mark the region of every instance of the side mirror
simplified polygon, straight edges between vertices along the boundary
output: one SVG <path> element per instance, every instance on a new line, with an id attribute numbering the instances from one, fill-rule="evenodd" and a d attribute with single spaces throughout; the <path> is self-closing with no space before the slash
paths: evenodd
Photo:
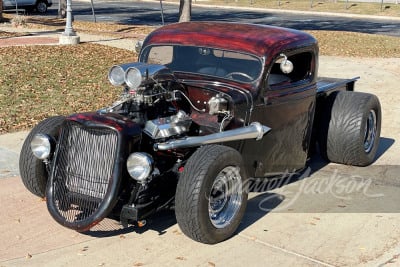
<path id="1" fill-rule="evenodd" d="M 143 45 L 143 41 L 137 41 L 137 43 L 135 45 L 135 51 L 138 53 L 140 53 L 141 50 Z"/>
<path id="2" fill-rule="evenodd" d="M 280 64 L 280 69 L 283 73 L 288 74 L 292 72 L 294 68 L 293 63 L 289 60 L 288 60 L 286 55 L 284 54 L 279 55 L 284 58 Z"/>

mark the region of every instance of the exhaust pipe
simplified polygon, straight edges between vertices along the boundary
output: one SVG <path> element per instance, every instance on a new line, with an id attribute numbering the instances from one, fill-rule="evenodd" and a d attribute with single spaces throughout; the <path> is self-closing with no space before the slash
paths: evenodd
<path id="1" fill-rule="evenodd" d="M 218 143 L 248 139 L 252 139 L 261 140 L 265 134 L 272 129 L 257 122 L 253 122 L 248 126 L 236 129 L 226 131 L 203 136 L 192 137 L 188 137 L 184 139 L 173 140 L 162 143 L 158 143 L 154 144 L 154 150 L 168 150 L 180 148 L 196 147 L 201 145 Z"/>

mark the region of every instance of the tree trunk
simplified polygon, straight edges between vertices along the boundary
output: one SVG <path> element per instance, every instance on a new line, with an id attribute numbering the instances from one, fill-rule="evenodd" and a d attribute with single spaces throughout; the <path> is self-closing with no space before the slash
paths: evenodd
<path id="1" fill-rule="evenodd" d="M 179 22 L 186 22 L 191 20 L 191 12 L 192 0 L 180 0 L 179 13 Z"/>
<path id="2" fill-rule="evenodd" d="M 58 16 L 56 17 L 61 18 L 66 18 L 66 11 L 67 1 L 65 0 L 59 0 L 58 12 Z"/>

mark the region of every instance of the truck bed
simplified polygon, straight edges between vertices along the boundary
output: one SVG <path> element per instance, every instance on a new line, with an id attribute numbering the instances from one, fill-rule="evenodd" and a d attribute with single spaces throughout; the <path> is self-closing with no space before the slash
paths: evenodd
<path id="1" fill-rule="evenodd" d="M 331 78 L 325 77 L 321 77 L 317 79 L 317 95 L 319 95 L 324 94 L 322 95 L 330 94 L 330 92 L 335 91 L 342 90 L 353 91 L 354 87 L 354 83 L 361 77 L 356 77 L 349 79 Z"/>

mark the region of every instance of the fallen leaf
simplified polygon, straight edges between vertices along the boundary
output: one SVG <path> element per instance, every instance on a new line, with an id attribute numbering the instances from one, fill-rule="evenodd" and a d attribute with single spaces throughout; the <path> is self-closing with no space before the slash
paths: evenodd
<path id="1" fill-rule="evenodd" d="M 178 260 L 185 260 L 187 259 L 181 256 L 179 256 L 175 258 Z"/>
<path id="2" fill-rule="evenodd" d="M 177 235 L 182 235 L 182 233 L 178 230 L 174 230 L 171 232 Z"/>
<path id="3" fill-rule="evenodd" d="M 210 267 L 214 267 L 217 265 L 214 263 L 209 261 L 208 263 Z"/>
<path id="4" fill-rule="evenodd" d="M 125 236 L 121 234 L 119 237 L 121 239 L 126 239 L 126 237 Z"/>
<path id="5" fill-rule="evenodd" d="M 136 267 L 137 266 L 143 266 L 144 264 L 140 262 L 137 262 L 132 265 L 134 266 Z"/>

